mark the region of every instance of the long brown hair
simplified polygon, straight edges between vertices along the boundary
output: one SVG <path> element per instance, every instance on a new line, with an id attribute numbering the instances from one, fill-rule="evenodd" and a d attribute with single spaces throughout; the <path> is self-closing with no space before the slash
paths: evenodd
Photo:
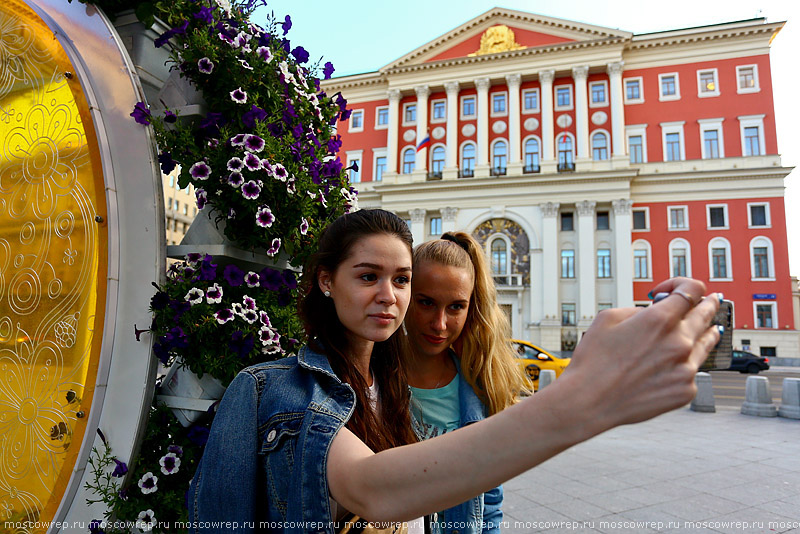
<path id="1" fill-rule="evenodd" d="M 473 273 L 474 284 L 464 327 L 460 336 L 461 346 L 460 362 L 462 374 L 492 415 L 516 402 L 521 393 L 531 393 L 517 364 L 510 341 L 511 333 L 509 321 L 497 302 L 495 285 L 490 272 L 484 251 L 473 237 L 463 232 L 450 232 L 442 235 L 442 239 L 422 243 L 414 249 L 413 262 L 415 267 L 426 261 L 466 269 Z"/>
<path id="2" fill-rule="evenodd" d="M 358 211 L 338 217 L 322 234 L 317 251 L 304 266 L 298 310 L 304 324 L 309 346 L 327 356 L 333 370 L 342 382 L 350 385 L 356 393 L 356 408 L 346 426 L 375 452 L 416 441 L 408 409 L 410 399 L 403 356 L 408 349 L 405 336 L 396 332 L 386 341 L 375 343 L 371 360 L 371 368 L 380 391 L 379 414 L 370 408 L 368 388 L 366 380 L 351 362 L 345 328 L 339 320 L 332 299 L 325 297 L 317 284 L 317 276 L 321 269 L 333 273 L 348 258 L 355 243 L 365 237 L 378 234 L 397 237 L 412 250 L 413 239 L 405 222 L 391 212 L 375 209 Z"/>

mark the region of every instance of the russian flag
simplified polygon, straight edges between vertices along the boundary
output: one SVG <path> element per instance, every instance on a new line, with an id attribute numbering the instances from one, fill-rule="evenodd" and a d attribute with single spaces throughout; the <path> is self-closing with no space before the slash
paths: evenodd
<path id="1" fill-rule="evenodd" d="M 431 145 L 431 139 L 429 133 L 418 145 L 416 149 L 417 153 L 418 152 L 424 148 L 426 148 Z"/>

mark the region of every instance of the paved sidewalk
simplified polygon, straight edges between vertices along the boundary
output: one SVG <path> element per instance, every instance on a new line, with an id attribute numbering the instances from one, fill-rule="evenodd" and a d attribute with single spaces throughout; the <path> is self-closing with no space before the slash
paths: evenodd
<path id="1" fill-rule="evenodd" d="M 717 407 L 717 413 L 693 413 L 688 406 L 644 423 L 617 428 L 569 450 L 505 484 L 505 523 L 502 532 L 506 534 L 534 532 L 648 533 L 657 532 L 694 533 L 800 533 L 800 420 L 744 416 L 737 409 Z"/>

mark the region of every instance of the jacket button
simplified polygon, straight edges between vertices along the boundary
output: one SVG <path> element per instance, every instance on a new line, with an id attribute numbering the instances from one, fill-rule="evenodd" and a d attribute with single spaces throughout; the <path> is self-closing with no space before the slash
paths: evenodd
<path id="1" fill-rule="evenodd" d="M 273 429 L 268 433 L 267 438 L 267 442 L 273 442 L 277 434 L 276 430 Z"/>

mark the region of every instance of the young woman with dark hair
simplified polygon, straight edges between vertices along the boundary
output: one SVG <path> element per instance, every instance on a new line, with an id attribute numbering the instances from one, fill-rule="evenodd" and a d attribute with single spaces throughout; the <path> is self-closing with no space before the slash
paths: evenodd
<path id="1" fill-rule="evenodd" d="M 576 444 L 615 426 L 641 421 L 688 403 L 695 393 L 694 374 L 720 335 L 709 324 L 718 306 L 718 296 L 703 298 L 704 284 L 690 279 L 673 279 L 654 286 L 654 291 L 674 294 L 648 309 L 604 310 L 585 333 L 568 369 L 550 387 L 484 420 L 417 444 L 410 426 L 400 334 L 396 334 L 409 304 L 412 263 L 410 236 L 403 220 L 378 209 L 347 214 L 333 222 L 321 240 L 319 250 L 304 271 L 301 311 L 310 341 L 297 356 L 254 366 L 242 371 L 226 390 L 188 496 L 191 532 L 267 531 L 335 533 L 344 510 L 375 522 L 406 521 L 465 502 Z"/>

